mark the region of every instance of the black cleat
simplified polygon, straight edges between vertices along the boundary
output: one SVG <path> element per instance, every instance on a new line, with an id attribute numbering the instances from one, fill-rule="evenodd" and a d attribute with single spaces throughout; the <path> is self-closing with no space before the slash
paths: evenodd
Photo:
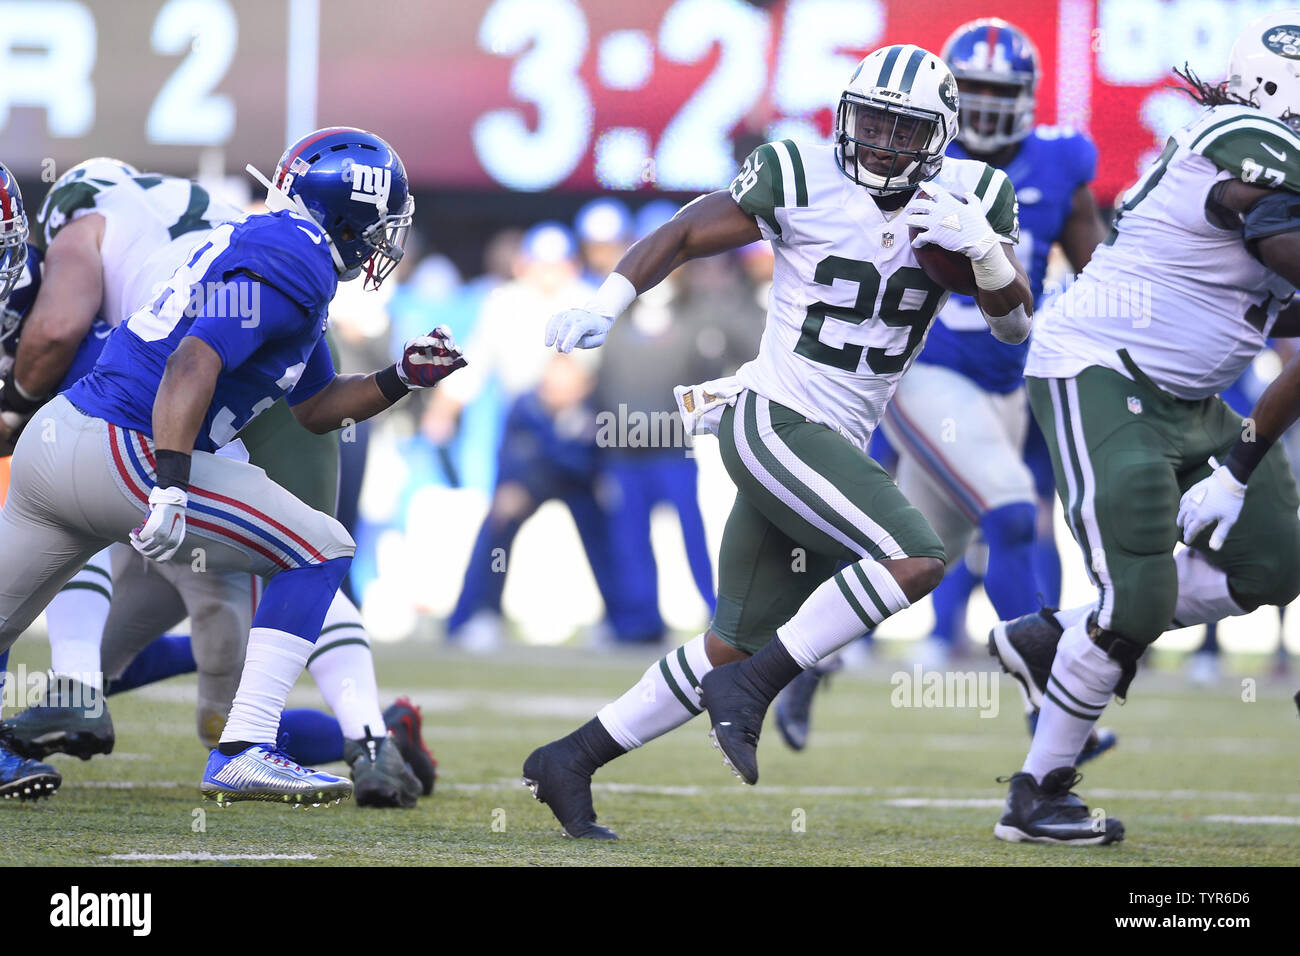
<path id="1" fill-rule="evenodd" d="M 812 700 L 823 680 L 843 666 L 842 659 L 837 656 L 805 670 L 781 691 L 774 702 L 776 724 L 783 740 L 792 750 L 801 751 L 806 747 L 810 729 L 810 716 Z"/>
<path id="2" fill-rule="evenodd" d="M 989 651 L 999 662 L 1004 670 L 1019 682 L 1030 707 L 1036 712 L 1041 708 L 1057 647 L 1064 630 L 1055 617 L 1054 609 L 1047 607 L 1009 622 L 999 622 L 991 631 L 989 637 Z"/>
<path id="3" fill-rule="evenodd" d="M 115 744 L 115 732 L 103 692 L 70 677 L 56 676 L 51 680 L 46 697 L 37 704 L 14 716 L 0 727 L 0 735 L 14 751 L 22 756 L 39 760 L 53 753 L 66 753 L 88 761 L 93 755 L 111 753 Z"/>
<path id="4" fill-rule="evenodd" d="M 354 787 L 354 798 L 358 807 L 395 808 L 409 809 L 416 806 L 422 785 L 404 759 L 396 740 L 390 733 L 381 738 L 370 737 L 367 725 L 367 737 L 355 740 L 347 739 L 344 743 L 344 759 L 350 765 Z"/>
<path id="5" fill-rule="evenodd" d="M 428 796 L 433 792 L 437 775 L 437 762 L 424 743 L 422 737 L 422 716 L 419 708 L 406 697 L 400 697 L 383 714 L 385 725 L 395 739 L 402 755 L 420 782 L 423 796 Z"/>
<path id="6" fill-rule="evenodd" d="M 1124 825 L 1117 819 L 1092 814 L 1083 802 L 1070 788 L 1079 782 L 1081 777 L 1073 767 L 1062 767 L 1049 772 L 1039 785 L 1030 773 L 1021 772 L 1012 775 L 1005 810 L 994 830 L 996 838 L 1009 842 L 1028 842 L 1073 845 L 1100 845 L 1121 842 L 1124 836 Z"/>
<path id="7" fill-rule="evenodd" d="M 522 782 L 538 801 L 548 806 L 555 817 L 562 825 L 564 836 L 599 840 L 617 840 L 617 834 L 609 828 L 597 825 L 591 792 L 591 774 L 583 766 L 576 746 L 564 740 L 558 740 L 533 751 L 523 764 Z"/>
<path id="8" fill-rule="evenodd" d="M 714 668 L 701 680 L 701 702 L 708 711 L 712 724 L 709 734 L 715 747 L 722 752 L 725 765 L 746 784 L 753 785 L 759 780 L 756 750 L 764 718 L 770 701 L 747 680 L 741 669 L 741 663 L 730 663 Z"/>

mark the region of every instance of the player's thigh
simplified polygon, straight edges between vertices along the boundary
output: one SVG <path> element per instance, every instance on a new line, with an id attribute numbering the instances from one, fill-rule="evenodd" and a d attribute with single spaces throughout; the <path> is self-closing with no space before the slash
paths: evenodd
<path id="1" fill-rule="evenodd" d="M 119 543 L 112 547 L 113 598 L 104 628 L 101 649 L 102 665 L 105 674 L 112 678 L 120 677 L 135 656 L 155 639 L 181 622 L 188 614 L 178 593 L 163 570 L 167 565 L 149 561 L 128 545 Z"/>
<path id="2" fill-rule="evenodd" d="M 1234 598 L 1250 609 L 1264 604 L 1287 605 L 1300 593 L 1300 498 L 1283 447 L 1271 448 L 1250 477 L 1241 514 L 1218 552 L 1207 549 L 1211 528 L 1201 533 L 1193 543 L 1207 560 L 1227 573 Z M 1218 461 L 1223 461 L 1241 433 L 1242 419 L 1219 399 L 1207 400 L 1201 416 Z M 1203 449 L 1195 451 L 1196 464 L 1180 476 L 1181 491 L 1212 473 L 1208 461 L 1201 461 Z"/>
<path id="3" fill-rule="evenodd" d="M 932 477 L 915 457 L 905 451 L 899 457 L 896 478 L 899 489 L 908 501 L 919 510 L 943 543 L 947 563 L 951 564 L 962 556 L 971 540 L 977 517 L 961 509 L 943 487 Z"/>
<path id="4" fill-rule="evenodd" d="M 1072 379 L 1031 379 L 1030 401 L 1051 450 L 1066 520 L 1083 554 L 1086 570 L 1100 591 L 1099 624 L 1142 644 L 1155 640 L 1169 625 L 1177 598 L 1177 578 L 1172 553 L 1178 534 L 1176 522 L 1179 493 L 1175 467 L 1175 446 L 1170 439 L 1178 427 L 1178 409 L 1172 404 L 1157 408 L 1160 397 L 1106 369 L 1093 368 Z M 1131 395 L 1139 404 L 1128 403 Z"/>
<path id="5" fill-rule="evenodd" d="M 1034 501 L 1033 477 L 1021 456 L 1027 417 L 1020 391 L 1002 395 L 987 392 L 966 377 L 946 368 L 918 363 L 903 377 L 885 413 L 884 427 L 899 453 L 913 458 L 974 523 L 982 515 L 1003 505 Z"/>
<path id="6" fill-rule="evenodd" d="M 776 628 L 785 623 L 819 584 L 834 573 L 838 563 L 834 558 L 808 549 L 776 526 L 742 492 L 738 492 L 725 527 L 719 554 L 717 608 L 710 630 L 724 642 L 753 654 L 775 636 Z"/>
<path id="7" fill-rule="evenodd" d="M 832 429 L 807 421 L 804 417 L 751 391 L 744 391 L 723 416 L 719 434 L 722 460 L 739 491 L 774 525 L 800 546 L 837 560 L 855 561 L 868 556 L 879 561 L 922 556 L 944 558 L 944 547 L 921 513 L 906 500 L 894 482 L 876 462 Z"/>
<path id="8" fill-rule="evenodd" d="M 351 557 L 356 548 L 349 534 L 333 516 L 314 509 L 271 480 L 261 468 L 229 458 L 196 451 L 192 459 L 186 537 L 175 559 L 208 570 L 240 571 L 266 577 L 288 569 L 318 564 L 340 557 Z"/>

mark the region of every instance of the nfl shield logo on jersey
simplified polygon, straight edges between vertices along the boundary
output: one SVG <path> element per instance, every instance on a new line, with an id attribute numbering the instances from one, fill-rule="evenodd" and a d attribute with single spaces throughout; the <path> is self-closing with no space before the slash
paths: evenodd
<path id="1" fill-rule="evenodd" d="M 892 248 L 894 241 L 894 237 L 892 232 L 883 232 L 881 238 L 881 247 L 887 249 Z"/>
<path id="2" fill-rule="evenodd" d="M 1142 404 L 1140 399 L 1135 396 L 1128 396 L 1127 401 L 1127 407 L 1130 413 L 1136 415 L 1140 415 L 1142 412 Z"/>

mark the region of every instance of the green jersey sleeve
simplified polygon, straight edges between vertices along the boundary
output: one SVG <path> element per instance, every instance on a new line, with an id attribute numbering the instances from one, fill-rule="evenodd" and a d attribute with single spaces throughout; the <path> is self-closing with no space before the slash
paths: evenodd
<path id="1" fill-rule="evenodd" d="M 987 219 L 995 232 L 1010 243 L 1017 243 L 1019 237 L 1018 202 L 1013 185 L 1004 171 L 987 165 L 974 190 L 975 196 L 980 200 Z"/>
<path id="2" fill-rule="evenodd" d="M 1207 129 L 1192 144 L 1191 149 L 1213 162 L 1215 166 L 1248 183 L 1300 192 L 1300 139 L 1285 124 L 1261 115 L 1230 120 Z"/>
<path id="3" fill-rule="evenodd" d="M 798 147 L 793 141 L 785 140 L 762 145 L 751 153 L 730 186 L 731 195 L 744 211 L 757 219 L 764 238 L 785 237 L 775 211 L 781 207 L 808 205 L 806 174 Z"/>

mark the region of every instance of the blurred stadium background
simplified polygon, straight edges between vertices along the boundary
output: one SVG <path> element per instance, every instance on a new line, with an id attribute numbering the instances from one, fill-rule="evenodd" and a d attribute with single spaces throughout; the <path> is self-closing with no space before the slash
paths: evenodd
<path id="1" fill-rule="evenodd" d="M 710 439 L 694 447 L 607 448 L 594 445 L 598 411 L 659 414 L 672 408 L 670 388 L 719 374 L 753 355 L 760 332 L 771 259 L 762 248 L 692 265 L 619 324 L 625 340 L 576 362 L 548 357 L 540 343 L 550 313 L 581 301 L 580 283 L 604 276 L 626 244 L 698 193 L 727 185 L 747 151 L 767 139 L 826 137 L 833 105 L 859 57 L 884 43 L 912 42 L 937 51 L 954 27 L 977 16 L 998 15 L 1029 31 L 1043 59 L 1037 121 L 1085 129 L 1099 144 L 1096 198 L 1107 207 L 1194 106 L 1165 85 L 1175 64 L 1218 78 L 1239 25 L 1276 3 L 1205 0 L 908 0 L 641 0 L 475 0 L 357 4 L 340 0 L 26 0 L 0 4 L 0 157 L 17 173 L 31 210 L 60 171 L 92 155 L 112 155 L 146 169 L 192 177 L 240 202 L 254 199 L 244 165 L 271 168 L 285 145 L 319 125 L 358 125 L 386 137 L 404 158 L 416 190 L 416 236 L 398 279 L 376 294 L 343 286 L 331 317 L 346 372 L 379 368 L 408 336 L 446 322 L 466 348 L 473 372 L 344 437 L 345 479 L 360 496 L 350 523 L 359 548 L 349 584 L 377 641 L 440 637 L 451 628 L 467 647 L 487 650 L 502 642 L 607 644 L 657 638 L 665 629 L 695 632 L 708 620 L 697 542 L 675 509 L 696 479 L 707 554 L 712 560 L 733 492 Z M 1223 624 L 1221 639 L 1229 651 L 1268 652 L 1278 641 L 1277 615 L 1267 609 Z M 598 587 L 573 520 L 614 528 L 609 558 L 622 569 Z M 914 640 L 929 633 L 928 601 L 889 621 L 879 637 Z M 1066 606 L 1088 593 L 1078 554 L 1062 524 Z M 654 565 L 635 546 L 650 487 L 664 499 L 650 508 Z M 495 550 L 539 498 L 554 494 L 521 528 L 508 554 Z M 980 636 L 993 618 L 980 597 L 972 605 L 969 632 Z M 1165 635 L 1161 647 L 1195 648 L 1200 628 Z M 1257 365 L 1262 381 L 1275 374 L 1279 359 L 1267 352 Z M 1300 621 L 1289 615 L 1286 639 L 1300 650 Z M 499 620 L 493 590 L 508 567 Z M 522 496 L 497 479 L 524 475 Z"/>

